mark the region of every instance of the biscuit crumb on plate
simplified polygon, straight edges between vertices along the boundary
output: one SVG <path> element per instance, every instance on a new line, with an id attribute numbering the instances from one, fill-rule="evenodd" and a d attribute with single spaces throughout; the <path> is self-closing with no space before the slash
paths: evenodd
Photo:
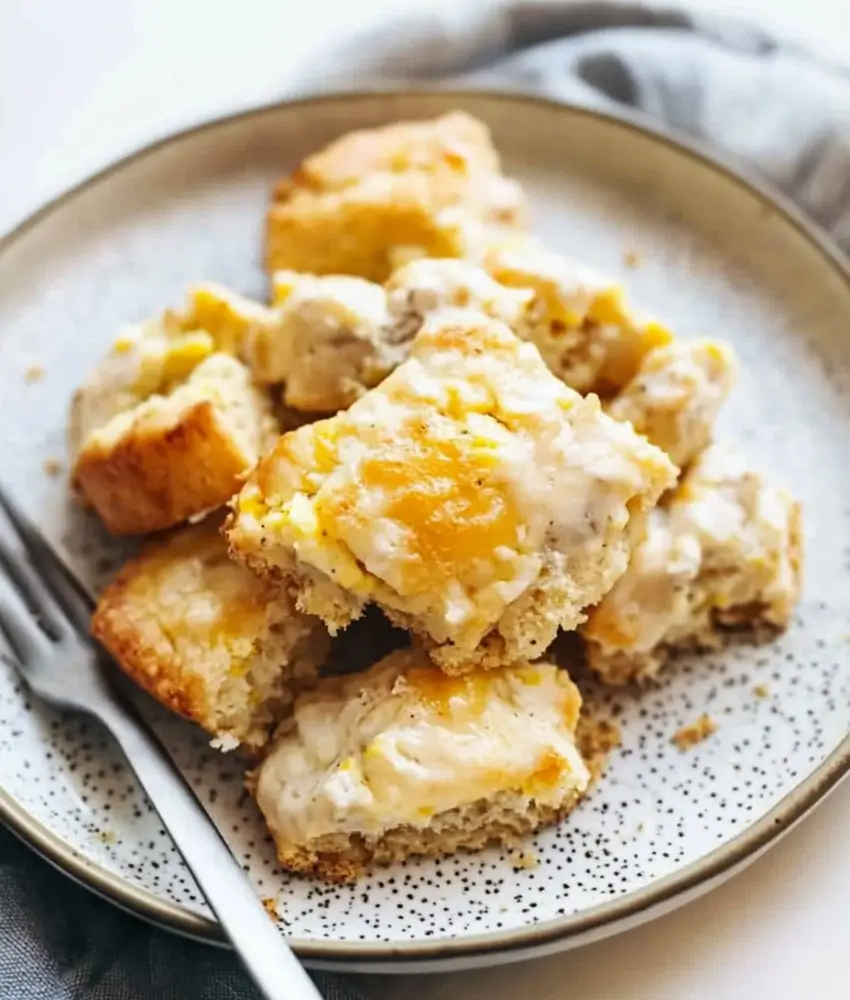
<path id="1" fill-rule="evenodd" d="M 540 863 L 538 856 L 532 849 L 517 849 L 510 852 L 509 857 L 511 863 L 515 870 L 532 870 L 538 867 Z"/>
<path id="2" fill-rule="evenodd" d="M 27 368 L 24 374 L 25 381 L 28 383 L 34 383 L 40 381 L 44 376 L 45 372 L 43 366 L 39 364 L 33 364 Z"/>
<path id="3" fill-rule="evenodd" d="M 682 727 L 673 735 L 672 740 L 681 752 L 692 748 L 702 742 L 714 733 L 718 727 L 712 718 L 704 713 L 693 722 Z"/>

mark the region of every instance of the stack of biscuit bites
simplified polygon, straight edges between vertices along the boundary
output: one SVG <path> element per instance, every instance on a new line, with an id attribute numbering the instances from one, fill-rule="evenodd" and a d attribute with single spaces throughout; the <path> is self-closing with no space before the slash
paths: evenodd
<path id="1" fill-rule="evenodd" d="M 725 343 L 674 338 L 659 322 L 632 307 L 616 284 L 532 240 L 522 189 L 504 175 L 485 125 L 458 111 L 438 119 L 354 133 L 310 157 L 276 189 L 266 228 L 271 304 L 258 304 L 212 284 L 193 288 L 184 306 L 124 331 L 75 397 L 71 418 L 74 487 L 116 535 L 158 534 L 101 595 L 92 630 L 130 676 L 160 701 L 208 730 L 221 750 L 241 747 L 252 756 L 250 784 L 285 867 L 334 879 L 353 879 L 374 864 L 507 842 L 565 816 L 587 789 L 591 774 L 575 740 L 582 700 L 566 669 L 546 655 L 560 631 L 578 632 L 590 667 L 608 684 L 652 679 L 675 650 L 714 647 L 729 627 L 760 634 L 787 626 L 798 594 L 801 562 L 799 508 L 785 492 L 765 483 L 732 448 L 713 442 L 714 421 L 736 378 L 736 359 Z"/>

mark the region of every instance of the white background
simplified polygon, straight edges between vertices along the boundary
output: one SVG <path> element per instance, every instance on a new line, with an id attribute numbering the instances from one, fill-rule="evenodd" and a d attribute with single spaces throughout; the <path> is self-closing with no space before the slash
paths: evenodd
<path id="1" fill-rule="evenodd" d="M 122 153 L 180 126 L 245 105 L 281 96 L 296 86 L 304 71 L 314 69 L 322 50 L 383 13 L 437 7 L 451 10 L 452 0 L 251 0 L 217 4 L 212 0 L 0 0 L 0 231 L 5 230 L 48 197 Z M 545 960 L 470 973 L 425 977 L 372 977 L 362 986 L 374 1000 L 510 1000 L 525 996 L 538 1000 L 736 1000 L 849 1000 L 850 988 L 850 786 L 845 786 L 775 849 L 738 878 L 678 912 L 614 939 Z M 680 7 L 742 15 L 850 67 L 850 1 L 839 0 L 681 0 Z"/>
<path id="2" fill-rule="evenodd" d="M 240 107 L 281 97 L 320 64 L 320 56 L 358 27 L 407 12 L 443 11 L 450 15 L 470 3 L 487 4 L 487 0 L 151 0 L 0 0 L 0 232 L 59 189 L 106 164 L 109 160 L 175 128 Z M 744 15 L 787 37 L 850 65 L 850 0 L 655 0 L 660 5 Z"/>

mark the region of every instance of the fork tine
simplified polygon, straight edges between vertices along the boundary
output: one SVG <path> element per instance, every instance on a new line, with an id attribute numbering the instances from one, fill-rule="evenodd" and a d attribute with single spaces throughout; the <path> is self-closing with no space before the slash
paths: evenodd
<path id="1" fill-rule="evenodd" d="M 0 505 L 19 541 L 26 551 L 31 562 L 45 577 L 55 599 L 81 634 L 88 635 L 90 617 L 94 604 L 92 596 L 78 580 L 6 488 L 0 484 Z"/>
<path id="2" fill-rule="evenodd" d="M 38 622 L 51 639 L 58 640 L 69 628 L 62 611 L 47 586 L 33 570 L 24 557 L 14 552 L 4 537 L 0 533 L 0 565 L 5 573 L 7 584 L 14 588 L 22 605 Z"/>
<path id="3" fill-rule="evenodd" d="M 41 534 L 21 508 L 10 492 L 0 485 L 0 504 L 10 522 L 17 532 L 30 557 L 34 559 L 44 557 L 44 551 L 48 547 Z"/>
<path id="4" fill-rule="evenodd" d="M 43 656 L 49 649 L 48 640 L 33 621 L 29 612 L 13 588 L 8 578 L 4 577 L 0 583 L 0 631 L 6 638 L 9 645 L 22 667 L 27 667 L 37 656 Z"/>

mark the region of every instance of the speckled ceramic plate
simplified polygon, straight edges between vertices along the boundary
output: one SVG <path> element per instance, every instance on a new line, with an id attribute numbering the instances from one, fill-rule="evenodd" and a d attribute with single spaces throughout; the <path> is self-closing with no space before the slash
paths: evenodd
<path id="1" fill-rule="evenodd" d="M 283 929 L 308 962 L 366 970 L 483 964 L 565 948 L 622 929 L 704 891 L 755 857 L 829 791 L 848 767 L 850 708 L 850 283 L 839 261 L 791 212 L 705 157 L 631 123 L 528 98 L 445 93 L 328 97 L 248 113 L 176 136 L 120 163 L 49 206 L 6 239 L 0 250 L 0 369 L 2 473 L 92 584 L 109 571 L 116 555 L 96 527 L 69 509 L 64 480 L 49 475 L 44 462 L 63 457 L 63 427 L 70 393 L 121 323 L 144 318 L 181 299 L 187 283 L 206 277 L 258 296 L 265 290 L 258 257 L 264 206 L 272 180 L 309 152 L 343 131 L 462 106 L 490 123 L 509 170 L 523 181 L 536 202 L 538 229 L 551 243 L 625 280 L 636 299 L 683 333 L 715 334 L 733 340 L 743 361 L 744 378 L 722 420 L 721 435 L 736 440 L 771 477 L 790 486 L 803 501 L 807 528 L 807 580 L 797 619 L 787 635 L 773 644 L 680 661 L 650 691 L 612 696 L 625 736 L 605 779 L 566 823 L 535 838 L 538 866 L 517 870 L 500 851 L 400 865 L 349 887 L 328 887 L 282 875 L 252 805 L 244 798 L 237 761 L 212 751 L 193 727 L 159 713 L 156 724 L 262 895 L 276 900 Z M 0 666 L 0 816 L 60 868 L 115 902 L 169 928 L 217 942 L 222 937 L 173 846 L 106 735 L 81 717 L 61 717 L 28 699 L 8 665 Z M 705 710 L 720 724 L 715 736 L 684 755 L 670 743 L 671 734 Z M 631 253 L 641 266 L 626 268 Z"/>

